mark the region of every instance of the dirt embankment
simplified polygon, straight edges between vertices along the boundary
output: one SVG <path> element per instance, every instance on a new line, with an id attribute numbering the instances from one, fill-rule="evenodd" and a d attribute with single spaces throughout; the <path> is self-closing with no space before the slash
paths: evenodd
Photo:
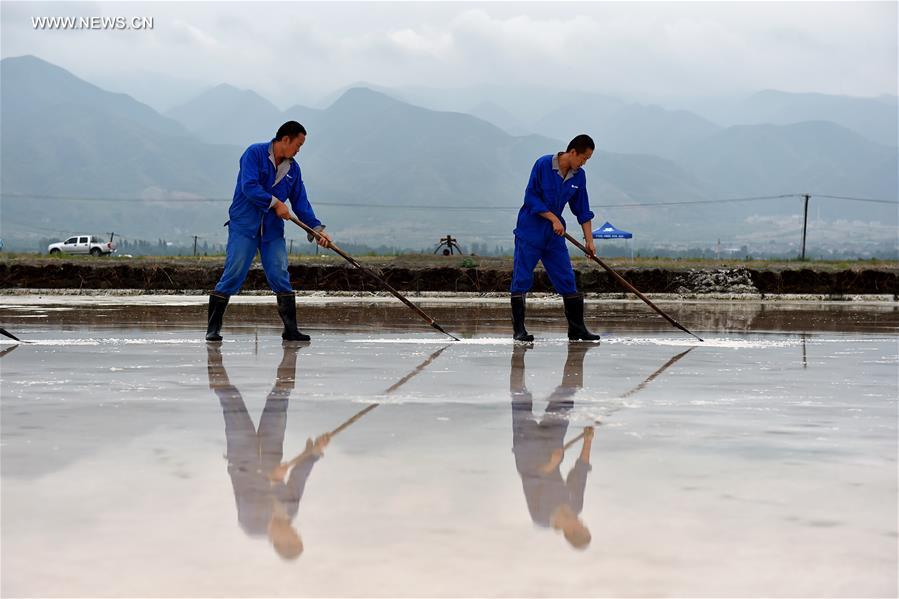
<path id="1" fill-rule="evenodd" d="M 657 268 L 624 266 L 618 271 L 639 290 L 649 293 L 722 293 L 855 295 L 860 294 L 899 294 L 899 277 L 895 268 L 857 268 L 840 270 L 831 268 L 780 268 L 768 270 L 742 267 L 726 268 Z M 0 262 L 0 289 L 126 289 L 151 291 L 174 290 L 208 290 L 214 287 L 222 271 L 222 261 L 123 262 L 112 260 L 13 260 Z M 511 279 L 510 264 L 494 262 L 468 268 L 456 266 L 437 266 L 422 264 L 372 264 L 392 286 L 402 291 L 503 292 L 508 290 Z M 378 284 L 358 270 L 345 264 L 295 263 L 290 265 L 291 278 L 296 289 L 306 291 L 379 291 Z M 576 264 L 577 287 L 586 292 L 611 293 L 622 292 L 621 286 L 607 272 L 588 264 Z M 263 271 L 257 265 L 249 272 L 244 290 L 267 290 L 268 286 Z M 533 292 L 552 291 L 551 283 L 542 268 L 535 272 Z"/>

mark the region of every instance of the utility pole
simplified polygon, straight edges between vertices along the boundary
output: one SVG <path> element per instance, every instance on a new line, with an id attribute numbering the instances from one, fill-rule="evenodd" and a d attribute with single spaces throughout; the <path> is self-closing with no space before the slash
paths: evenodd
<path id="1" fill-rule="evenodd" d="M 800 260 L 803 261 L 805 260 L 807 227 L 808 207 L 810 196 L 809 194 L 804 194 L 804 215 L 802 235 L 801 248 Z"/>
<path id="2" fill-rule="evenodd" d="M 199 236 L 195 235 L 193 237 L 194 241 L 193 246 L 193 256 L 196 257 L 197 255 L 197 241 L 198 237 Z"/>
<path id="3" fill-rule="evenodd" d="M 293 239 L 290 239 L 289 248 L 288 254 L 291 255 L 292 253 Z"/>

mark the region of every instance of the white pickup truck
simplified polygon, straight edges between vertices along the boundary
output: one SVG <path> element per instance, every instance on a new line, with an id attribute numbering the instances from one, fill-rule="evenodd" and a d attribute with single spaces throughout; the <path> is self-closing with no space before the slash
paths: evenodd
<path id="1" fill-rule="evenodd" d="M 93 256 L 107 255 L 116 251 L 116 247 L 114 243 L 110 242 L 106 242 L 95 236 L 85 235 L 80 235 L 71 237 L 62 242 L 53 243 L 48 246 L 48 250 L 51 255 L 55 255 L 63 253 L 76 254 L 89 254 Z"/>

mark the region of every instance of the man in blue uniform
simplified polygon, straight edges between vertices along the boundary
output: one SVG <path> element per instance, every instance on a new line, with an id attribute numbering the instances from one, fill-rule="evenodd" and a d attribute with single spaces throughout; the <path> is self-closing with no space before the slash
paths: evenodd
<path id="1" fill-rule="evenodd" d="M 595 245 L 592 236 L 592 220 L 594 213 L 590 210 L 583 167 L 596 148 L 590 136 L 582 134 L 573 139 L 565 152 L 543 156 L 535 162 L 525 192 L 523 205 L 519 212 L 515 234 L 513 275 L 510 289 L 514 337 L 516 341 L 533 341 L 534 337 L 525 330 L 525 297 L 533 283 L 533 273 L 538 261 L 542 261 L 555 291 L 563 297 L 565 313 L 568 321 L 568 339 L 595 341 L 601 337 L 590 332 L 584 324 L 584 298 L 576 289 L 575 278 L 564 236 L 566 226 L 562 214 L 565 204 L 569 205 L 583 231 L 586 247 L 591 254 L 595 253 Z"/>
<path id="2" fill-rule="evenodd" d="M 311 338 L 297 330 L 295 295 L 289 279 L 287 250 L 284 235 L 284 220 L 289 220 L 292 212 L 302 221 L 320 233 L 317 243 L 327 248 L 331 238 L 323 231 L 324 226 L 316 217 L 308 200 L 299 165 L 294 159 L 306 138 L 306 130 L 299 122 L 289 121 L 279 128 L 273 141 L 251 145 L 241 157 L 238 178 L 229 214 L 229 229 L 224 272 L 209 299 L 206 341 L 217 342 L 223 340 L 220 333 L 224 313 L 231 295 L 238 293 L 246 277 L 255 255 L 259 251 L 263 268 L 270 287 L 276 294 L 279 314 L 284 324 L 282 339 L 290 341 L 307 341 Z M 286 204 L 289 200 L 293 210 Z"/>
<path id="3" fill-rule="evenodd" d="M 584 357 L 593 344 L 569 344 L 567 356 L 560 384 L 549 397 L 543 416 L 539 420 L 533 412 L 533 398 L 525 383 L 525 352 L 534 344 L 515 344 L 512 354 L 510 381 L 513 433 L 513 451 L 528 509 L 533 522 L 539 526 L 560 531 L 574 548 L 585 549 L 591 540 L 591 533 L 579 517 L 582 511 L 588 474 L 591 470 L 590 459 L 594 430 L 592 426 L 585 427 L 581 451 L 566 479 L 562 478 L 561 467 L 565 452 L 565 437 L 569 423 L 569 412 L 574 408 L 574 396 L 583 386 Z"/>
<path id="4" fill-rule="evenodd" d="M 290 396 L 295 387 L 297 354 L 302 344 L 284 344 L 282 360 L 278 367 L 275 383 L 266 400 L 258 427 L 254 425 L 240 392 L 230 381 L 218 344 L 207 345 L 207 366 L 209 386 L 219 398 L 225 423 L 227 469 L 232 482 L 239 524 L 246 534 L 252 537 L 268 537 L 277 552 L 283 559 L 297 559 L 303 551 L 302 539 L 293 522 L 297 515 L 300 502 L 313 467 L 323 456 L 331 437 L 329 432 L 307 441 L 304 459 L 298 463 L 281 464 Z"/>

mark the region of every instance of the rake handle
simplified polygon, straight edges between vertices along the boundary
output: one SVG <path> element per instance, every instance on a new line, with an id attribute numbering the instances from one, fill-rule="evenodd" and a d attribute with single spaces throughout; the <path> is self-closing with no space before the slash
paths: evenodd
<path id="1" fill-rule="evenodd" d="M 691 332 L 672 318 L 659 308 L 650 300 L 617 272 L 606 264 L 594 254 L 589 253 L 585 246 L 575 239 L 569 233 L 565 232 L 564 237 L 595 262 L 607 271 L 624 287 L 636 295 L 661 316 L 667 320 L 670 324 L 696 338 L 702 343 L 703 339 Z"/>
<path id="2" fill-rule="evenodd" d="M 327 247 L 342 257 L 352 265 L 380 283 L 386 290 L 412 310 L 428 323 L 432 327 L 450 337 L 456 341 L 460 341 L 457 337 L 447 332 L 432 318 L 406 298 L 381 277 L 362 265 L 350 255 L 345 252 L 332 242 L 328 240 Z M 316 239 L 321 239 L 321 234 L 307 225 L 291 214 L 290 220 Z"/>

